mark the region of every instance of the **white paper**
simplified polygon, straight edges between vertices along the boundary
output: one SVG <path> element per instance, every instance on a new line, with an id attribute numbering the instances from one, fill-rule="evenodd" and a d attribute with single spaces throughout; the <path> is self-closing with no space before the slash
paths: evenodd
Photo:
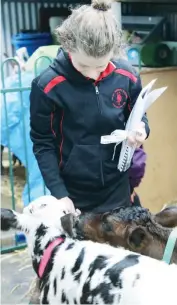
<path id="1" fill-rule="evenodd" d="M 151 91 L 152 87 L 156 81 L 156 79 L 154 79 L 145 87 L 144 87 L 140 93 L 138 98 L 131 112 L 125 128 L 125 130 L 116 130 L 111 133 L 111 135 L 106 135 L 101 137 L 101 144 L 105 144 L 116 143 L 115 148 L 113 154 L 113 158 L 116 150 L 116 146 L 122 142 L 123 142 L 119 159 L 118 168 L 121 172 L 126 170 L 130 167 L 132 158 L 136 148 L 136 144 L 133 147 L 129 145 L 127 140 L 128 132 L 136 132 L 136 128 L 141 121 L 143 116 L 146 112 L 149 107 L 162 95 L 167 88 L 168 87 L 164 87 Z"/>

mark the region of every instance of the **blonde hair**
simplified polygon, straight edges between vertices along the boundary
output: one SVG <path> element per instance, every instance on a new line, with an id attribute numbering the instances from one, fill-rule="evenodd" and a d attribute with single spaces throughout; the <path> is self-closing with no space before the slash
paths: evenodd
<path id="1" fill-rule="evenodd" d="M 73 52 L 82 51 L 89 56 L 97 58 L 102 57 L 106 55 L 112 51 L 115 57 L 119 54 L 121 44 L 121 40 L 122 34 L 118 20 L 116 20 L 111 8 L 111 4 L 110 0 L 93 0 L 91 5 L 83 5 L 72 10 L 72 14 L 65 20 L 61 26 L 56 29 L 56 35 L 58 39 L 60 44 L 65 50 L 69 52 Z"/>

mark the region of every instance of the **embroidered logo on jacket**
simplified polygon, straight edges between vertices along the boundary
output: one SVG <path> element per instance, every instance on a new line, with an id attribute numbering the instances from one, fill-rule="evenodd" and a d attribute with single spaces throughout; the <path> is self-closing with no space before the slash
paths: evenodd
<path id="1" fill-rule="evenodd" d="M 128 98 L 128 96 L 125 90 L 121 89 L 116 89 L 113 93 L 112 97 L 113 105 L 113 106 L 117 108 L 121 108 L 125 105 Z"/>

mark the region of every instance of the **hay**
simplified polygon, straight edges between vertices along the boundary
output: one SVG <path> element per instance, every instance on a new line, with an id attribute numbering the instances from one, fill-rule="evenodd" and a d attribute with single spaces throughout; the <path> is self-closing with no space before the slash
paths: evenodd
<path id="1" fill-rule="evenodd" d="M 13 287 L 13 288 L 10 292 L 11 295 L 17 288 L 21 286 L 21 284 L 17 284 L 17 285 Z"/>
<path id="2" fill-rule="evenodd" d="M 32 297 L 33 295 L 33 293 L 36 287 L 36 276 L 35 276 L 32 281 L 30 285 L 29 290 L 26 292 L 25 296 Z"/>
<path id="3" fill-rule="evenodd" d="M 25 168 L 22 166 L 15 166 L 13 169 L 13 176 L 14 194 L 16 204 L 19 208 L 23 208 L 22 197 L 23 190 L 25 185 L 25 179 L 26 181 L 25 174 Z M 9 174 L 9 167 L 5 167 L 4 169 L 4 173 L 1 177 L 1 194 L 10 199 L 11 200 L 12 195 L 11 190 L 11 186 Z"/>

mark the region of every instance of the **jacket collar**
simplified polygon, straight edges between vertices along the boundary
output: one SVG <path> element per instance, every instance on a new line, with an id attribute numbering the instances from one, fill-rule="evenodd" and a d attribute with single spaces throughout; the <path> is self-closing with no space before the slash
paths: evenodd
<path id="1" fill-rule="evenodd" d="M 112 74 L 116 69 L 116 67 L 112 61 L 110 61 L 106 69 L 102 72 L 97 80 L 89 79 L 82 75 L 79 71 L 75 69 L 71 61 L 70 55 L 61 48 L 60 48 L 56 59 L 55 60 L 53 66 L 55 70 L 58 70 L 59 69 L 58 73 L 63 75 L 67 78 L 66 79 L 73 81 L 71 82 L 82 82 L 86 83 L 91 82 L 93 83 L 94 82 L 96 83 L 102 80 Z"/>

